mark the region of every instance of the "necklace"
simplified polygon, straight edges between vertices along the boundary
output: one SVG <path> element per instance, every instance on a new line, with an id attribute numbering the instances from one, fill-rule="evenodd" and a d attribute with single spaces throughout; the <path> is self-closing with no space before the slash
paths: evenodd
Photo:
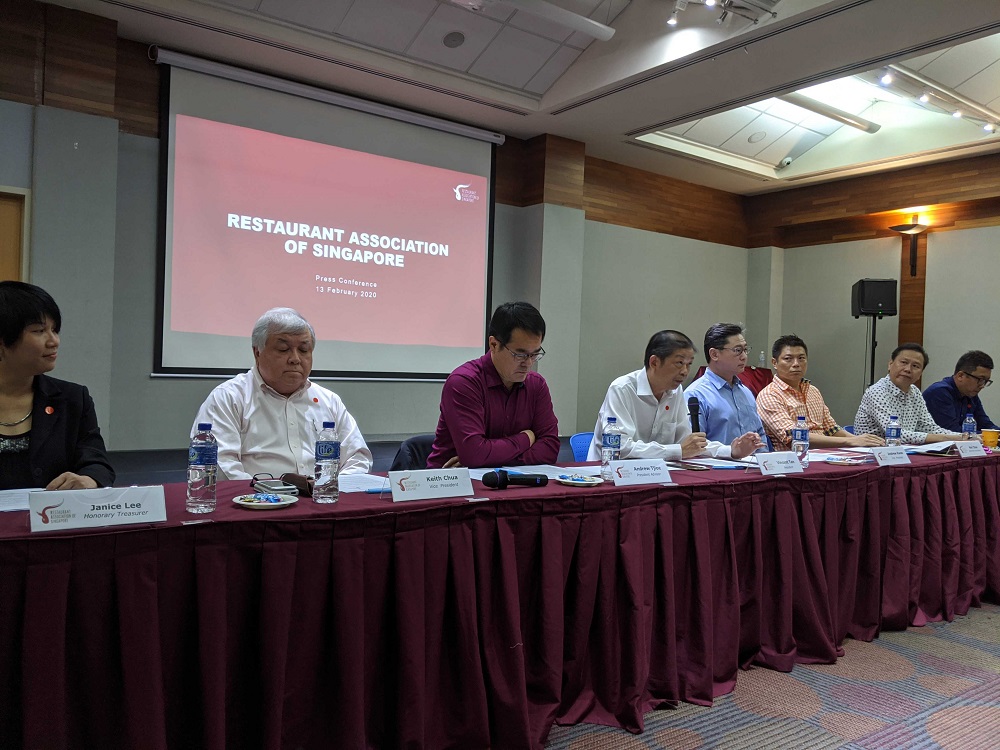
<path id="1" fill-rule="evenodd" d="M 29 413 L 22 418 L 14 422 L 8 423 L 4 422 L 0 422 L 0 426 L 5 427 L 11 427 L 16 426 L 26 421 L 31 417 L 32 413 L 30 410 Z"/>

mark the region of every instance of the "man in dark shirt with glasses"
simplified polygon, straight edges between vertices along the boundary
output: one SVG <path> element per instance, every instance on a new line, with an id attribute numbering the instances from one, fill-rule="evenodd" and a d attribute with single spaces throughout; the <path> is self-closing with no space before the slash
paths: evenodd
<path id="1" fill-rule="evenodd" d="M 985 412 L 979 394 L 985 388 L 992 384 L 991 375 L 993 367 L 993 359 L 983 351 L 973 350 L 962 355 L 956 364 L 954 374 L 931 385 L 922 393 L 929 412 L 936 423 L 956 433 L 962 433 L 963 422 L 970 408 L 976 420 L 978 430 L 999 428 Z"/>
<path id="2" fill-rule="evenodd" d="M 545 322 L 537 309 L 525 301 L 502 304 L 494 312 L 489 329 L 489 350 L 481 357 L 461 365 L 447 379 L 442 391 L 440 416 L 431 453 L 427 461 L 427 468 L 446 468 L 457 465 L 472 468 L 551 463 L 556 460 L 560 447 L 557 422 L 546 381 L 532 367 L 545 353 L 541 345 L 545 334 Z"/>

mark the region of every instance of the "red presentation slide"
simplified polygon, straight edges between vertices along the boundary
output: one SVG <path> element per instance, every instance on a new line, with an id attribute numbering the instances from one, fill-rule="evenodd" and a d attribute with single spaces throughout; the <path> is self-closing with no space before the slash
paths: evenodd
<path id="1" fill-rule="evenodd" d="M 319 340 L 475 348 L 482 345 L 487 253 L 488 201 L 487 178 L 186 116 L 176 116 L 175 139 L 170 327 L 175 331 L 247 337 L 256 318 L 269 307 L 292 306 L 314 325 Z"/>

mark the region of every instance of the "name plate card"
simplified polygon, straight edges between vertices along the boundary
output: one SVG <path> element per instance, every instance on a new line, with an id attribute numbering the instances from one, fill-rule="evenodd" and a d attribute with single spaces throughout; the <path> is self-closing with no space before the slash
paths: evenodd
<path id="1" fill-rule="evenodd" d="M 961 441 L 956 443 L 959 456 L 963 458 L 984 457 L 987 455 L 984 450 L 983 445 L 977 441 Z"/>
<path id="2" fill-rule="evenodd" d="M 903 446 L 889 446 L 887 447 L 875 447 L 871 449 L 878 466 L 907 465 L 911 463 L 909 456 L 907 455 Z"/>
<path id="3" fill-rule="evenodd" d="M 781 475 L 793 473 L 803 473 L 803 468 L 795 453 L 791 451 L 786 451 L 782 452 L 774 452 L 757 454 L 757 462 L 761 472 L 764 475 Z"/>
<path id="4" fill-rule="evenodd" d="M 643 460 L 620 460 L 610 462 L 614 486 L 626 486 L 648 484 L 658 484 L 671 483 L 670 471 L 662 459 Z"/>
<path id="5" fill-rule="evenodd" d="M 163 486 L 144 486 L 140 487 L 106 488 L 75 490 L 34 491 L 29 494 L 29 509 L 31 532 L 37 532 L 77 529 L 167 521 Z"/>
<path id="6" fill-rule="evenodd" d="M 468 468 L 456 468 L 454 469 L 441 469 L 388 472 L 393 502 L 456 497 L 472 497 L 473 491 Z"/>

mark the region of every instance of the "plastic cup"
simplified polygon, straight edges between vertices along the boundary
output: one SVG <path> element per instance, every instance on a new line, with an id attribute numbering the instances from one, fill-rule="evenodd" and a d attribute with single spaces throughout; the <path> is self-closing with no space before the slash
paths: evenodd
<path id="1" fill-rule="evenodd" d="M 997 448 L 998 444 L 998 438 L 1000 438 L 1000 430 L 992 429 L 983 429 L 981 433 L 984 445 L 991 448 Z"/>

